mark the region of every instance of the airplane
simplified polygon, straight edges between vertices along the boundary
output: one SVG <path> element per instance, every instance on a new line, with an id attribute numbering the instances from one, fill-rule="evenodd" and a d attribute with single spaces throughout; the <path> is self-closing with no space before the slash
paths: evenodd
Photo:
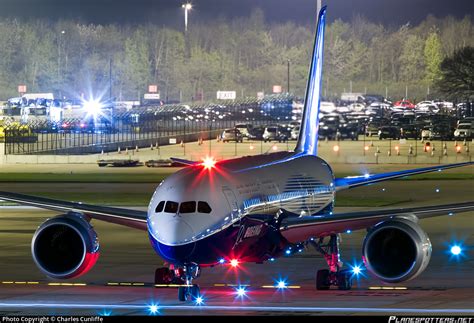
<path id="1" fill-rule="evenodd" d="M 179 301 L 196 300 L 201 297 L 199 285 L 192 283 L 200 274 L 201 268 L 225 263 L 234 265 L 251 262 L 260 263 L 297 252 L 307 246 L 312 246 L 323 255 L 329 268 L 317 270 L 316 290 L 328 290 L 333 285 L 344 291 L 352 288 L 352 273 L 343 267 L 339 254 L 339 233 L 367 229 L 362 250 L 363 260 L 367 269 L 383 282 L 396 283 L 415 278 L 427 267 L 431 254 L 431 242 L 419 224 L 419 220 L 430 217 L 473 211 L 474 201 L 454 204 L 340 213 L 333 212 L 336 192 L 392 179 L 474 164 L 469 162 L 435 166 L 401 171 L 341 178 L 336 178 L 329 164 L 317 155 L 318 143 L 318 120 L 320 103 L 326 6 L 319 11 L 300 132 L 295 151 L 278 152 L 219 161 L 208 158 L 201 162 L 173 159 L 185 167 L 165 179 L 157 186 L 146 211 L 92 205 L 31 196 L 9 192 L 0 192 L 0 199 L 63 213 L 40 224 L 33 237 L 31 248 L 34 261 L 44 274 L 55 279 L 70 279 L 84 274 L 93 267 L 99 256 L 99 238 L 91 224 L 91 220 L 105 221 L 141 230 L 147 231 L 153 249 L 169 266 L 156 269 L 155 284 L 179 284 L 178 297 Z"/>

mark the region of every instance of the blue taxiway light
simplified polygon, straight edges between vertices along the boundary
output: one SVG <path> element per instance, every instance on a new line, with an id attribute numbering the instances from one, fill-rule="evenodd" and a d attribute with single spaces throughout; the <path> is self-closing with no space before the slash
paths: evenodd
<path id="1" fill-rule="evenodd" d="M 455 256 L 459 256 L 462 252 L 462 248 L 460 246 L 456 245 L 455 245 L 450 248 L 450 250 L 451 254 Z"/>
<path id="2" fill-rule="evenodd" d="M 284 280 L 281 280 L 277 281 L 276 287 L 279 289 L 283 289 L 287 288 L 287 284 L 288 285 L 286 281 Z"/>
<path id="3" fill-rule="evenodd" d="M 159 308 L 158 305 L 154 304 L 152 304 L 148 306 L 148 311 L 150 315 L 154 315 L 158 313 Z"/>
<path id="4" fill-rule="evenodd" d="M 104 310 L 100 312 L 97 314 L 100 316 L 110 316 L 112 315 L 112 311 L 110 310 Z"/>
<path id="5" fill-rule="evenodd" d="M 269 261 L 274 262 L 275 261 L 275 257 L 274 259 L 273 257 L 269 259 Z"/>
<path id="6" fill-rule="evenodd" d="M 287 249 L 285 253 L 288 255 L 292 254 L 291 253 L 291 250 L 288 249 L 288 251 Z"/>
<path id="7" fill-rule="evenodd" d="M 245 297 L 247 293 L 247 291 L 244 286 L 239 286 L 236 290 L 236 296 L 239 297 Z"/>
<path id="8" fill-rule="evenodd" d="M 223 258 L 219 259 L 219 263 L 222 264 L 226 263 L 225 262 L 225 260 L 226 259 Z"/>
<path id="9" fill-rule="evenodd" d="M 198 296 L 195 300 L 195 304 L 198 305 L 202 305 L 204 302 L 204 298 L 202 296 Z"/>
<path id="10" fill-rule="evenodd" d="M 359 275 L 361 273 L 362 269 L 361 270 L 360 266 L 357 265 L 352 268 L 352 273 L 355 275 Z"/>
<path id="11" fill-rule="evenodd" d="M 347 230 L 346 231 L 347 234 L 351 234 L 353 232 L 349 229 Z"/>

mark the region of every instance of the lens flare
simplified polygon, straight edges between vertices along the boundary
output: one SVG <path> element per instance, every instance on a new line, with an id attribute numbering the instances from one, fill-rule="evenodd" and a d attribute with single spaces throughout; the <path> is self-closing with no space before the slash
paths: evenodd
<path id="1" fill-rule="evenodd" d="M 450 250 L 451 254 L 455 256 L 457 256 L 461 254 L 462 253 L 462 249 L 460 246 L 456 245 L 455 245 L 450 248 Z"/>
<path id="2" fill-rule="evenodd" d="M 277 281 L 276 287 L 279 289 L 286 289 L 288 284 L 287 283 L 285 280 L 281 280 Z"/>
<path id="3" fill-rule="evenodd" d="M 198 296 L 197 298 L 196 296 L 195 303 L 197 305 L 202 305 L 204 302 L 204 300 L 202 296 Z"/>
<path id="4" fill-rule="evenodd" d="M 241 286 L 240 286 L 236 289 L 236 293 L 235 291 L 237 297 L 245 297 L 247 293 L 247 291 L 245 287 Z"/>
<path id="5" fill-rule="evenodd" d="M 152 304 L 148 306 L 148 312 L 150 315 L 154 315 L 158 313 L 159 308 L 158 305 L 154 304 Z"/>
<path id="6" fill-rule="evenodd" d="M 211 169 L 215 167 L 216 161 L 211 157 L 207 157 L 205 158 L 204 158 L 202 163 L 200 164 L 206 169 Z"/>

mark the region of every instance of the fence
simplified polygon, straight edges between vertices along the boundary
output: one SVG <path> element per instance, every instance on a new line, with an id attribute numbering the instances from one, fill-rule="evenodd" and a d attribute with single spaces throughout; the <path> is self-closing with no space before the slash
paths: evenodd
<path id="1" fill-rule="evenodd" d="M 34 119 L 25 124 L 13 123 L 5 128 L 5 154 L 37 154 L 76 155 L 96 153 L 141 147 L 149 147 L 153 145 L 164 145 L 174 142 L 186 142 L 204 139 L 215 138 L 223 129 L 230 128 L 239 123 L 251 123 L 253 126 L 286 121 L 290 122 L 293 111 L 293 97 L 287 96 L 281 96 L 262 101 L 246 101 L 224 104 L 211 104 L 190 106 L 186 105 L 171 105 L 134 108 L 128 111 L 113 111 L 109 117 L 99 116 L 76 119 L 66 119 L 56 123 L 38 119 Z"/>

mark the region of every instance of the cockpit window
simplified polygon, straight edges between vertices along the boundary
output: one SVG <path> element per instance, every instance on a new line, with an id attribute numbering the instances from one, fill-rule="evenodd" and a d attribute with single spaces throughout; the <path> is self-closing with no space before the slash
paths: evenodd
<path id="1" fill-rule="evenodd" d="M 198 212 L 203 213 L 211 213 L 212 210 L 208 203 L 203 201 L 199 201 L 198 204 Z"/>
<path id="2" fill-rule="evenodd" d="M 162 212 L 165 204 L 165 201 L 160 201 L 155 210 L 156 213 Z"/>
<path id="3" fill-rule="evenodd" d="M 176 202 L 171 201 L 167 201 L 166 204 L 164 212 L 169 213 L 177 213 L 178 209 L 178 203 Z"/>
<path id="4" fill-rule="evenodd" d="M 188 201 L 186 202 L 182 202 L 180 205 L 179 209 L 179 213 L 192 213 L 196 212 L 196 202 L 194 201 Z"/>

